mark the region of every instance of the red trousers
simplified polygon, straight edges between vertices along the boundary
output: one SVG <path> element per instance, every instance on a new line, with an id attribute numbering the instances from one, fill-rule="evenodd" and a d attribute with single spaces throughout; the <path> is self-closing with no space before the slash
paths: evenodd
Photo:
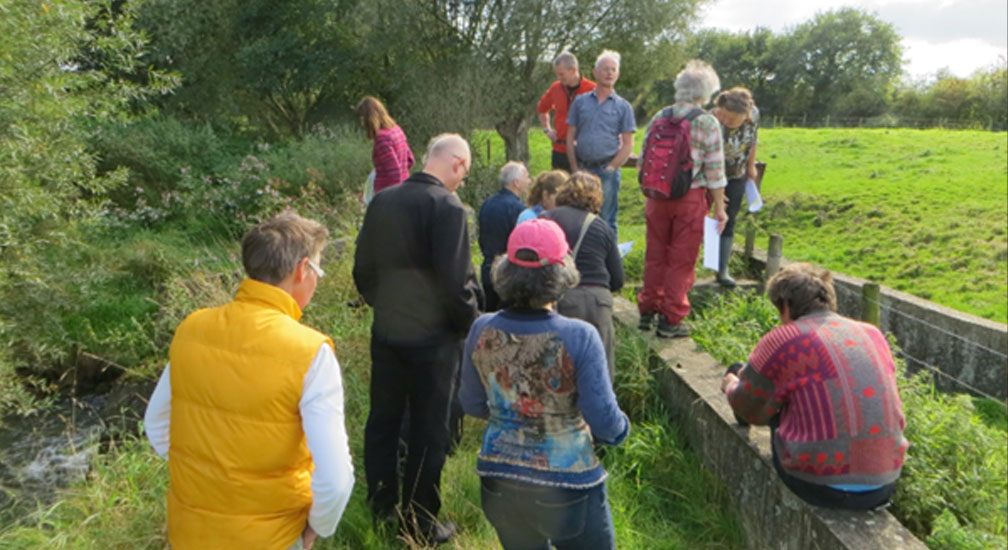
<path id="1" fill-rule="evenodd" d="M 690 305 L 687 294 L 695 280 L 695 267 L 699 250 L 703 237 L 703 224 L 709 205 L 705 188 L 695 188 L 678 200 L 647 199 L 645 213 L 647 230 L 643 288 L 638 295 L 638 307 L 641 314 L 657 312 L 665 316 L 669 323 L 678 324 L 690 313 Z"/>

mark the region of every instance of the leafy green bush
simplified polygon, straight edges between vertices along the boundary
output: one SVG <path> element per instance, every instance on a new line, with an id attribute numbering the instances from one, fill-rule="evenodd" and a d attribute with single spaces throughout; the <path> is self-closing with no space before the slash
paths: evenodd
<path id="1" fill-rule="evenodd" d="M 153 197 L 174 190 L 184 173 L 211 174 L 222 172 L 236 159 L 249 150 L 249 144 L 218 135 L 209 124 L 188 123 L 172 117 L 158 116 L 132 121 L 105 125 L 97 128 L 92 138 L 92 145 L 99 159 L 98 169 L 102 173 L 126 167 L 130 173 L 129 182 L 133 188 L 143 189 L 145 197 Z M 130 194 L 119 194 L 116 199 L 122 201 L 130 201 Z"/>
<path id="2" fill-rule="evenodd" d="M 934 533 L 940 541 L 952 540 L 951 531 L 960 532 L 969 539 L 983 540 L 987 537 L 996 537 L 1001 548 L 1008 545 L 1008 533 L 1006 529 L 1006 506 L 1008 502 L 1008 450 L 1005 446 L 1005 432 L 986 424 L 976 410 L 970 397 L 962 394 L 952 395 L 937 392 L 929 374 L 906 375 L 904 366 L 900 364 L 900 388 L 907 424 L 905 435 L 911 444 L 894 499 L 893 513 L 921 538 Z M 958 525 L 954 530 L 950 519 L 940 519 L 945 513 L 952 514 Z"/>

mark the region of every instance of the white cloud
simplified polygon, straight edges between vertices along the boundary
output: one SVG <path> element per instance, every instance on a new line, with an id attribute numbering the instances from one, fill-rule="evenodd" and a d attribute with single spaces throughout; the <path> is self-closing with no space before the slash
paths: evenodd
<path id="1" fill-rule="evenodd" d="M 846 6 L 854 7 L 877 13 L 879 18 L 892 24 L 903 38 L 904 54 L 904 70 L 910 75 L 922 75 L 947 66 L 956 76 L 967 76 L 977 69 L 988 66 L 998 61 L 998 56 L 1008 57 L 1008 3 L 1004 0 L 852 0 L 842 4 L 828 0 L 716 0 L 701 13 L 700 27 L 717 28 L 734 32 L 751 30 L 759 26 L 766 27 L 778 33 L 812 18 L 816 13 Z"/>

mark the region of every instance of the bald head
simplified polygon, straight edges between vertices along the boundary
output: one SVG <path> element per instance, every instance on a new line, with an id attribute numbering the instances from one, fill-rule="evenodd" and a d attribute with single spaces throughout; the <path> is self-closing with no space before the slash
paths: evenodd
<path id="1" fill-rule="evenodd" d="M 424 171 L 438 177 L 450 191 L 454 191 L 461 186 L 471 167 L 471 155 L 468 143 L 459 134 L 446 133 L 434 137 L 430 142 L 425 159 Z"/>

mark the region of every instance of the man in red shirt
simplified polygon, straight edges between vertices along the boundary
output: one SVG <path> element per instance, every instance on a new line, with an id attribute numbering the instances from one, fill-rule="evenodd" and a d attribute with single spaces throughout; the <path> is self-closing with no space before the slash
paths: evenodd
<path id="1" fill-rule="evenodd" d="M 571 171 L 566 152 L 567 119 L 568 109 L 575 97 L 595 89 L 595 83 L 581 76 L 577 59 L 572 53 L 564 51 L 553 60 L 553 67 L 557 80 L 547 90 L 538 102 L 537 111 L 544 132 L 552 142 L 552 169 Z M 550 110 L 554 113 L 552 126 L 550 119 Z"/>

